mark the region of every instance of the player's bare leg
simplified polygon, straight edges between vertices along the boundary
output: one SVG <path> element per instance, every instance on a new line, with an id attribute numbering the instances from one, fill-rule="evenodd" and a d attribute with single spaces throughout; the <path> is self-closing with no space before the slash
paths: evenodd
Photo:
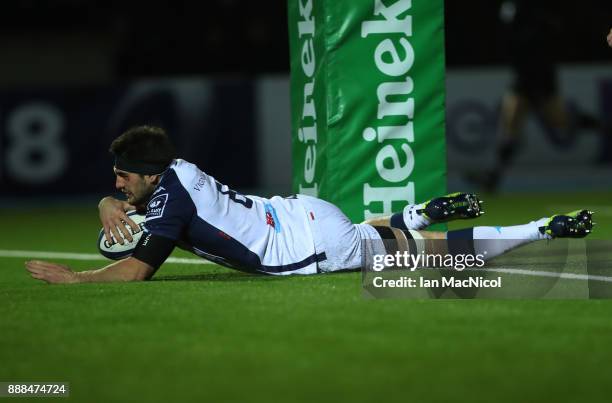
<path id="1" fill-rule="evenodd" d="M 500 139 L 496 151 L 497 157 L 497 161 L 494 169 L 482 180 L 485 190 L 490 191 L 496 191 L 503 173 L 512 163 L 520 148 L 521 137 L 527 116 L 531 107 L 531 103 L 525 96 L 512 92 L 505 95 L 502 101 L 499 132 L 500 130 Z"/>
<path id="2" fill-rule="evenodd" d="M 530 103 L 527 98 L 521 95 L 512 92 L 505 95 L 502 100 L 500 123 L 500 128 L 502 136 L 502 140 L 510 141 L 518 139 L 523 128 L 530 107 Z"/>
<path id="3" fill-rule="evenodd" d="M 554 95 L 543 101 L 539 109 L 546 124 L 552 128 L 563 131 L 569 130 L 569 120 L 566 106 L 560 96 Z"/>
<path id="4" fill-rule="evenodd" d="M 612 161 L 612 128 L 606 124 L 599 118 L 579 108 L 575 105 L 572 107 L 568 107 L 559 95 L 553 95 L 542 102 L 538 109 L 538 115 L 543 119 L 546 130 L 552 142 L 556 145 L 563 148 L 571 147 L 582 130 L 594 131 L 600 134 L 600 152 L 598 158 L 598 162 L 607 162 Z"/>
<path id="5" fill-rule="evenodd" d="M 503 96 L 501 106 L 498 131 L 499 131 L 499 138 L 496 150 L 497 161 L 490 171 L 486 172 L 472 172 L 467 174 L 466 179 L 479 185 L 486 191 L 493 192 L 497 189 L 498 185 L 503 173 L 512 162 L 519 150 L 523 128 L 527 117 L 532 105 L 528 98 L 515 92 L 509 92 Z"/>

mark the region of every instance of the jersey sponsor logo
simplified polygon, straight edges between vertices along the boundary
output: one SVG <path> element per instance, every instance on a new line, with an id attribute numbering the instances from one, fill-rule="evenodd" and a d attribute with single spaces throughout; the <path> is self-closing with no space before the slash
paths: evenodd
<path id="1" fill-rule="evenodd" d="M 277 233 L 281 231 L 280 224 L 274 208 L 270 203 L 265 203 L 265 206 L 266 224 L 272 226 L 270 227 L 274 228 Z"/>
<path id="2" fill-rule="evenodd" d="M 198 179 L 197 183 L 194 185 L 193 189 L 199 192 L 203 188 L 206 183 L 207 182 L 206 177 L 204 174 L 201 174 Z"/>
<path id="3" fill-rule="evenodd" d="M 147 206 L 147 210 L 146 219 L 148 220 L 158 218 L 162 216 L 163 214 L 168 197 L 168 193 L 167 193 L 156 196 L 150 200 Z"/>

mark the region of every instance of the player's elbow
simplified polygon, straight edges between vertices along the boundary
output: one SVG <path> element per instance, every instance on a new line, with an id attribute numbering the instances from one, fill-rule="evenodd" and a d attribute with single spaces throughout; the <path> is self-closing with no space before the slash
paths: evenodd
<path id="1" fill-rule="evenodd" d="M 150 277 L 145 274 L 141 273 L 135 273 L 126 278 L 126 281 L 132 282 L 141 281 L 145 281 L 149 279 Z"/>
<path id="2" fill-rule="evenodd" d="M 144 267 L 142 266 L 136 268 L 128 273 L 126 277 L 126 281 L 145 281 L 151 279 L 153 276 L 155 271 L 152 267 L 148 266 Z"/>
<path id="3" fill-rule="evenodd" d="M 122 266 L 119 271 L 122 275 L 124 281 L 142 281 L 149 280 L 153 276 L 155 272 L 155 268 L 146 263 L 132 257 L 130 257 L 122 261 L 121 266 Z"/>
<path id="4" fill-rule="evenodd" d="M 130 279 L 130 281 L 146 281 L 152 278 L 154 273 L 151 269 L 151 271 L 147 270 L 140 270 L 136 272 L 135 272 Z"/>

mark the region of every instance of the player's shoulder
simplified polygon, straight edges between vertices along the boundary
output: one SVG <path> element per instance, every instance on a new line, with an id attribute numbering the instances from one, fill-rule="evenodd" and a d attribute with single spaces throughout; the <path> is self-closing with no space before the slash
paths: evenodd
<path id="1" fill-rule="evenodd" d="M 186 211 L 194 204 L 187 190 L 194 174 L 189 172 L 198 168 L 194 165 L 182 160 L 174 160 L 166 171 L 153 193 L 147 205 L 147 214 L 146 212 L 147 221 L 152 219 L 164 217 L 168 204 L 170 204 L 170 208 Z"/>
<path id="2" fill-rule="evenodd" d="M 172 163 L 170 164 L 169 169 L 174 171 L 178 173 L 185 174 L 195 171 L 197 169 L 196 165 L 185 160 L 177 158 L 178 159 L 174 159 Z"/>
<path id="3" fill-rule="evenodd" d="M 168 192 L 178 191 L 182 188 L 187 188 L 192 179 L 196 174 L 197 168 L 195 165 L 183 160 L 175 159 L 164 173 L 156 190 L 155 189 L 155 194 L 159 193 L 164 190 Z"/>
<path id="4" fill-rule="evenodd" d="M 169 167 L 164 177 L 168 176 L 167 181 L 178 181 L 184 188 L 188 188 L 192 187 L 194 182 L 198 182 L 204 178 L 208 179 L 209 177 L 194 164 L 181 159 L 175 159 Z"/>
<path id="5" fill-rule="evenodd" d="M 189 193 L 192 194 L 209 191 L 214 189 L 216 185 L 215 179 L 201 170 L 194 164 L 181 159 L 176 159 L 170 166 L 167 173 L 168 178 L 168 182 L 176 182 Z"/>

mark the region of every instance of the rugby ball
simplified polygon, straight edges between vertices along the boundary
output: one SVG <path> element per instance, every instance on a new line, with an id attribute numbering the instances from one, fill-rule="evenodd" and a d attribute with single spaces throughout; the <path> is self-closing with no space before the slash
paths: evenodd
<path id="1" fill-rule="evenodd" d="M 131 227 L 127 224 L 124 224 L 132 236 L 133 240 L 132 242 L 125 240 L 123 245 L 117 242 L 113 236 L 113 242 L 109 243 L 105 237 L 103 227 L 100 231 L 98 239 L 98 249 L 101 255 L 112 260 L 119 260 L 131 256 L 144 231 L 145 215 L 137 213 L 135 210 L 127 213 L 128 217 L 136 223 L 140 227 L 140 231 L 134 232 Z"/>

